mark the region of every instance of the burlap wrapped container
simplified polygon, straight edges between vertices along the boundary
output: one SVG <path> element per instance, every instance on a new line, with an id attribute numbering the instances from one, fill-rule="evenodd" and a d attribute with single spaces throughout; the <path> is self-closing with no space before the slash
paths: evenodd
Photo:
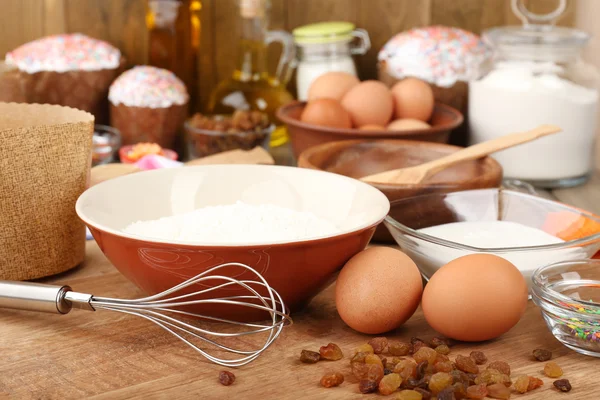
<path id="1" fill-rule="evenodd" d="M 93 71 L 80 70 L 63 72 L 43 71 L 31 74 L 17 69 L 10 69 L 0 67 L 0 101 L 5 102 L 47 103 L 66 106 L 90 112 L 95 116 L 97 122 L 103 124 L 108 123 L 108 102 L 107 98 L 110 85 L 114 80 L 125 68 L 124 59 L 118 68 Z"/>
<path id="2" fill-rule="evenodd" d="M 0 280 L 25 280 L 43 277 L 63 272 L 78 265 L 85 259 L 85 227 L 76 214 L 75 202 L 87 186 L 91 165 L 91 153 L 94 117 L 89 113 L 71 108 L 54 105 L 0 103 Z"/>

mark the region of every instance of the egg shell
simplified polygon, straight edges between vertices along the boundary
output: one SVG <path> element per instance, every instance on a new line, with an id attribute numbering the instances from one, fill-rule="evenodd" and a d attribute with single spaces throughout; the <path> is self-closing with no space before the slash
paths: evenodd
<path id="1" fill-rule="evenodd" d="M 346 72 L 328 72 L 315 79 L 309 88 L 308 95 L 308 101 L 314 100 L 320 98 L 331 98 L 340 101 L 349 90 L 360 83 L 359 79 L 356 76 Z"/>
<path id="2" fill-rule="evenodd" d="M 392 117 L 394 105 L 392 96 L 390 90 L 382 83 L 378 81 L 370 80 L 365 81 L 354 87 L 343 97 L 341 104 L 351 115 L 353 126 L 358 127 L 366 125 L 375 125 L 386 126 Z"/>
<path id="3" fill-rule="evenodd" d="M 425 318 L 431 327 L 441 334 L 456 340 L 470 342 L 483 341 L 496 338 L 510 330 L 520 319 L 526 310 L 528 298 L 528 288 L 524 277 L 513 264 L 501 257 L 491 254 L 471 254 L 456 259 L 443 266 L 431 277 L 424 290 L 422 301 L 422 307 Z"/>
<path id="4" fill-rule="evenodd" d="M 364 125 L 359 128 L 360 130 L 375 131 L 380 131 L 385 130 L 387 129 L 383 126 L 371 124 L 367 125 Z"/>
<path id="5" fill-rule="evenodd" d="M 333 99 L 323 98 L 308 102 L 301 115 L 301 121 L 310 124 L 335 128 L 348 129 L 352 127 L 350 116 L 348 112 L 341 106 L 339 102 Z"/>
<path id="6" fill-rule="evenodd" d="M 429 124 L 420 120 L 409 118 L 400 119 L 393 121 L 387 126 L 387 130 L 394 131 L 417 130 L 422 130 L 432 128 Z"/>
<path id="7" fill-rule="evenodd" d="M 394 116 L 398 119 L 411 118 L 423 121 L 428 121 L 431 117 L 434 107 L 434 95 L 432 89 L 428 83 L 415 78 L 406 78 L 395 84 L 391 90 L 394 101 Z"/>
<path id="8" fill-rule="evenodd" d="M 370 247 L 351 258 L 342 269 L 337 279 L 335 294 L 336 305 L 339 315 L 346 324 L 357 331 L 369 334 L 377 334 L 387 332 L 396 328 L 409 319 L 415 312 L 419 304 L 423 288 L 421 275 L 416 265 L 408 256 L 399 250 L 388 247 Z"/>

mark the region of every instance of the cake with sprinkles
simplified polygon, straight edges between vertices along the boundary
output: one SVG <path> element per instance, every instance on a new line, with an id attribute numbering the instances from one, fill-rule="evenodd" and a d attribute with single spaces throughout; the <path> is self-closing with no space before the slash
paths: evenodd
<path id="1" fill-rule="evenodd" d="M 155 143 L 165 148 L 172 148 L 187 115 L 189 96 L 184 84 L 175 74 L 168 70 L 149 66 L 137 66 L 120 75 L 110 87 L 108 96 L 110 104 L 110 124 L 121 131 L 124 145 L 144 142 Z"/>
<path id="2" fill-rule="evenodd" d="M 465 114 L 468 108 L 468 81 L 477 78 L 481 65 L 490 58 L 491 52 L 478 35 L 459 28 L 440 26 L 420 27 L 400 33 L 391 38 L 379 51 L 378 56 L 379 79 L 390 86 L 402 79 L 408 77 L 414 77 L 429 82 L 433 89 L 436 100 L 456 108 Z M 461 145 L 467 145 L 467 133 L 464 129 L 453 135 L 452 142 Z"/>
<path id="3" fill-rule="evenodd" d="M 47 103 L 68 106 L 94 113 L 97 122 L 106 122 L 108 118 L 108 109 L 107 96 L 109 86 L 123 69 L 124 61 L 120 50 L 106 42 L 78 33 L 48 36 L 25 44 L 7 53 L 4 62 L 14 69 L 9 73 L 3 74 L 1 80 L 11 80 L 13 84 L 5 83 L 0 85 L 15 88 L 8 93 L 4 92 L 1 96 L 3 101 L 22 101 L 32 103 Z"/>

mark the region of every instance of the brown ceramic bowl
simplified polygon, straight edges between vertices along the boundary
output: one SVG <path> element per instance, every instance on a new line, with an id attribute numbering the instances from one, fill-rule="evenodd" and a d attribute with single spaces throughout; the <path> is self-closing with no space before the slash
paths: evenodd
<path id="1" fill-rule="evenodd" d="M 295 156 L 298 157 L 304 150 L 317 145 L 334 141 L 362 139 L 393 139 L 416 140 L 430 142 L 447 143 L 450 132 L 462 124 L 463 116 L 459 111 L 447 105 L 436 103 L 433 114 L 429 123 L 432 128 L 420 130 L 392 131 L 371 131 L 355 129 L 340 129 L 313 125 L 301 122 L 300 117 L 305 106 L 306 102 L 293 102 L 278 108 L 277 117 L 286 124 Z"/>
<path id="2" fill-rule="evenodd" d="M 298 162 L 299 167 L 321 170 L 358 178 L 388 170 L 418 165 L 460 150 L 460 147 L 444 144 L 402 140 L 377 140 L 371 141 L 353 140 L 326 143 L 306 150 L 300 156 Z M 439 172 L 421 183 L 413 185 L 389 184 L 385 185 L 379 184 L 373 185 L 386 195 L 390 201 L 431 193 L 446 193 L 471 189 L 500 187 L 502 180 L 502 169 L 499 163 L 489 156 L 478 160 L 464 162 Z M 374 235 L 374 241 L 394 242 L 388 231 L 381 224 Z"/>
<path id="3" fill-rule="evenodd" d="M 101 249 L 112 263 L 132 282 L 149 294 L 161 292 L 215 266 L 229 262 L 244 263 L 257 270 L 282 297 L 286 305 L 294 310 L 305 304 L 334 278 L 336 272 L 347 260 L 367 246 L 376 228 L 389 211 L 389 201 L 380 191 L 367 184 L 340 175 L 300 168 L 264 165 L 207 165 L 161 169 L 131 174 L 106 181 L 92 187 L 82 194 L 76 205 L 76 211 L 89 228 Z M 251 237 L 244 243 L 226 244 L 222 242 L 202 243 L 178 240 L 149 238 L 126 233 L 122 230 L 132 222 L 155 219 L 191 211 L 205 206 L 232 204 L 240 200 L 248 204 L 272 204 L 297 210 L 307 211 L 334 224 L 340 230 L 336 234 L 291 241 L 273 242 Z M 223 318 L 245 320 L 261 318 L 266 315 L 248 313 L 247 309 L 229 305 L 220 308 L 195 306 L 194 311 Z M 215 298 L 230 295 L 247 295 L 228 288 L 211 291 Z M 247 271 L 241 274 L 230 273 L 238 279 L 256 279 Z"/>

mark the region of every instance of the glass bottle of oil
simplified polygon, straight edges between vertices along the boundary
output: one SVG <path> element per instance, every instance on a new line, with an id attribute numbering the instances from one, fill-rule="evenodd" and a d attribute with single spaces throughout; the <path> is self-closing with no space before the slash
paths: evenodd
<path id="1" fill-rule="evenodd" d="M 146 23 L 149 36 L 148 59 L 148 64 L 154 66 L 172 71 L 185 83 L 190 95 L 190 110 L 196 110 L 197 92 L 197 71 L 198 53 L 200 45 L 200 20 L 201 0 L 148 0 L 148 10 L 146 16 Z"/>
<path id="2" fill-rule="evenodd" d="M 271 138 L 271 146 L 275 147 L 285 144 L 289 139 L 284 125 L 276 119 L 275 112 L 280 106 L 290 102 L 293 98 L 285 86 L 290 79 L 295 52 L 293 38 L 289 33 L 282 31 L 268 31 L 268 13 L 270 6 L 269 0 L 238 0 L 241 29 L 241 37 L 239 42 L 237 63 L 235 69 L 230 77 L 220 82 L 210 95 L 207 112 L 219 114 L 229 114 L 236 110 L 256 110 L 265 112 L 277 127 Z M 276 41 L 282 42 L 283 48 L 282 53 L 275 76 L 270 76 L 267 69 L 267 49 L 269 44 Z"/>

